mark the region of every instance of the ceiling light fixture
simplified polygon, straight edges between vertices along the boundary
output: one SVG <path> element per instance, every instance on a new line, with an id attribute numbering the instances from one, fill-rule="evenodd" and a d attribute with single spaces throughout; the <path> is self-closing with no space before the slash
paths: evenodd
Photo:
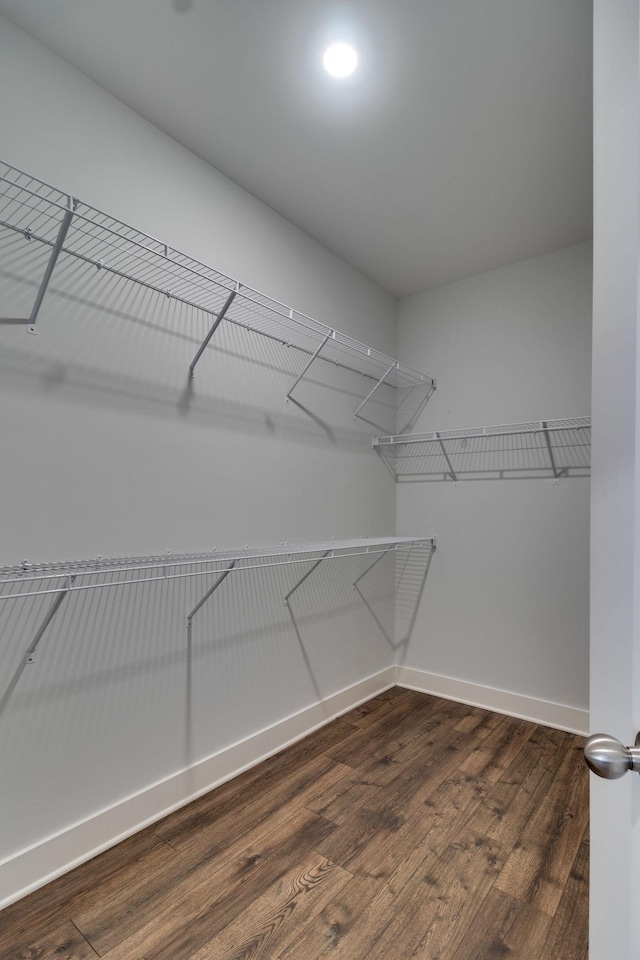
<path id="1" fill-rule="evenodd" d="M 356 68 L 358 60 L 357 54 L 354 48 L 344 43 L 339 43 L 331 46 L 326 50 L 323 59 L 323 64 L 328 73 L 335 77 L 341 78 L 346 77 L 353 73 Z"/>

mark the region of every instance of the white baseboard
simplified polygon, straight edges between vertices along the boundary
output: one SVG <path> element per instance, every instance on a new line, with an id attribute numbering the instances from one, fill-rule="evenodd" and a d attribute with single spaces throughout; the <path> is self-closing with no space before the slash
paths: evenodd
<path id="1" fill-rule="evenodd" d="M 589 721 L 588 711 L 402 666 L 391 667 L 293 715 L 103 810 L 35 844 L 0 862 L 0 909 L 19 899 L 212 789 L 288 746 L 374 696 L 396 685 L 587 736 Z"/>
<path id="2" fill-rule="evenodd" d="M 341 691 L 219 752 L 189 768 L 181 771 L 21 851 L 0 863 L 0 909 L 17 900 L 100 853 L 143 828 L 288 746 L 363 702 L 395 685 L 395 667 L 391 667 Z"/>
<path id="3" fill-rule="evenodd" d="M 589 711 L 453 678 L 443 676 L 404 666 L 396 666 L 396 684 L 400 686 L 504 714 L 580 735 L 588 736 L 589 722 Z"/>

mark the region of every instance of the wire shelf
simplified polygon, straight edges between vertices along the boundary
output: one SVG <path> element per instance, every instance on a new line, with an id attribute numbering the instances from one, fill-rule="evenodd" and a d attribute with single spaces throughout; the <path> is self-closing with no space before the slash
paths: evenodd
<path id="1" fill-rule="evenodd" d="M 436 389 L 434 379 L 233 279 L 127 224 L 84 203 L 6 163 L 0 162 L 0 227 L 24 235 L 27 241 L 40 243 L 52 248 L 52 260 L 31 317 L 22 321 L 4 317 L 0 323 L 24 323 L 34 332 L 37 313 L 58 255 L 69 256 L 93 268 L 131 281 L 211 316 L 214 329 L 221 319 L 301 352 L 317 363 L 334 364 L 371 381 L 367 390 L 382 385 L 398 392 L 397 402 L 401 403 L 418 386 L 426 391 Z M 191 376 L 200 352 L 189 371 Z"/>
<path id="2" fill-rule="evenodd" d="M 590 475 L 591 417 L 579 417 L 412 434 L 378 437 L 372 439 L 373 446 L 397 480 L 436 479 L 447 480 L 505 478 L 519 476 L 545 476 L 558 480 L 562 477 Z"/>
<path id="3" fill-rule="evenodd" d="M 216 550 L 198 553 L 132 557 L 44 563 L 31 563 L 25 560 L 21 564 L 0 568 L 0 600 L 19 599 L 50 594 L 59 594 L 62 589 L 71 592 L 187 578 L 224 572 L 233 563 L 233 572 L 273 566 L 307 563 L 322 555 L 323 559 L 337 559 L 356 556 L 376 556 L 403 548 L 428 545 L 435 546 L 435 538 L 383 537 L 296 544 L 229 550 Z"/>

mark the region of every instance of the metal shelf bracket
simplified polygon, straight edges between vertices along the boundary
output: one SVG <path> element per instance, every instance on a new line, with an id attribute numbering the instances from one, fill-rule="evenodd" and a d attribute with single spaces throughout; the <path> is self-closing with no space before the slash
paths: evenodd
<path id="1" fill-rule="evenodd" d="M 313 354 L 296 380 L 289 390 L 286 395 L 286 402 L 288 402 L 293 391 L 303 378 L 313 363 L 318 357 L 327 342 L 331 338 L 335 338 L 335 331 L 331 330 L 325 337 Z"/>
<path id="2" fill-rule="evenodd" d="M 373 563 L 368 566 L 365 570 L 354 582 L 352 587 L 355 591 L 358 583 L 381 561 L 393 548 L 390 546 L 383 553 L 379 555 Z"/>
<path id="3" fill-rule="evenodd" d="M 382 384 L 391 371 L 399 365 L 395 360 L 386 370 L 382 377 L 377 381 L 373 388 L 358 407 L 354 413 L 354 418 L 364 419 L 358 416 L 360 412 L 376 391 Z"/>
<path id="4" fill-rule="evenodd" d="M 239 284 L 236 284 L 236 288 L 230 293 L 213 323 L 189 368 L 189 378 L 193 380 L 195 367 L 204 351 L 208 345 L 213 336 L 228 310 L 231 306 L 239 290 Z"/>
<path id="5" fill-rule="evenodd" d="M 439 432 L 435 434 L 442 452 L 449 467 L 450 473 L 454 482 L 458 483 L 458 478 L 452 464 Z"/>
<path id="6" fill-rule="evenodd" d="M 67 200 L 67 209 L 62 219 L 56 239 L 30 315 L 28 319 L 16 318 L 0 318 L 0 324 L 21 324 L 26 323 L 27 332 L 36 335 L 36 320 L 53 272 L 60 253 L 78 203 L 73 197 L 69 196 Z M 27 229 L 25 233 L 26 239 L 31 240 L 31 230 Z"/>
<path id="7" fill-rule="evenodd" d="M 541 421 L 541 429 L 544 433 L 546 443 L 555 483 L 560 479 L 560 473 L 557 468 L 549 434 L 548 425 L 546 421 Z"/>
<path id="8" fill-rule="evenodd" d="M 227 568 L 218 578 L 213 585 L 188 615 L 187 620 L 187 624 L 188 640 L 191 641 L 192 620 L 194 616 L 207 601 L 236 566 L 238 560 L 233 560 Z"/>
<path id="9" fill-rule="evenodd" d="M 65 587 L 57 594 L 46 615 L 32 641 L 25 657 L 25 664 L 31 664 L 35 662 L 36 650 L 41 639 L 65 598 L 71 590 L 76 576 L 68 576 L 66 582 Z"/>
<path id="10" fill-rule="evenodd" d="M 284 599 L 284 605 L 289 607 L 289 599 L 293 594 L 302 584 L 333 551 L 330 550 L 325 552 L 323 556 L 316 561 L 313 565 L 288 593 Z"/>

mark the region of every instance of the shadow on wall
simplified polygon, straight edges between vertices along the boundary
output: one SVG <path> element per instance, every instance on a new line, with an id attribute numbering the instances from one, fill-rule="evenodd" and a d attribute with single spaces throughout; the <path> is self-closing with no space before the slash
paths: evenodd
<path id="1" fill-rule="evenodd" d="M 388 645 L 394 652 L 394 663 L 403 664 L 412 635 L 430 567 L 436 551 L 436 545 L 413 545 L 395 556 L 394 619 L 392 624 L 384 622 L 384 608 L 380 605 L 381 585 L 377 585 L 372 576 L 367 583 L 363 578 L 358 578 L 354 583 L 354 589 L 358 594 Z"/>
<path id="2" fill-rule="evenodd" d="M 244 570 L 242 562 L 210 593 L 228 564 L 183 579 L 133 583 L 66 593 L 49 622 L 48 617 L 57 595 L 0 600 L 0 767 L 3 772 L 3 822 L 27 824 L 30 843 L 86 815 L 86 809 L 102 809 L 204 759 L 389 666 L 390 653 L 407 645 L 433 553 L 432 548 L 403 547 L 373 563 L 371 554 L 335 557 L 317 565 L 321 552 L 299 562 Z M 399 644 L 394 639 L 394 596 L 396 588 L 405 625 Z M 13 832 L 0 830 L 0 859 L 12 855 Z M 41 806 L 43 777 L 49 789 L 45 827 Z M 60 578 L 51 587 L 60 590 Z"/>
<path id="3" fill-rule="evenodd" d="M 124 404 L 147 415 L 168 416 L 177 414 L 215 427 L 230 419 L 235 430 L 240 423 L 326 440 L 362 438 L 365 427 L 389 433 L 409 426 L 423 409 L 433 389 L 431 381 L 418 381 L 383 363 L 373 351 L 353 354 L 348 346 L 323 335 L 313 321 L 293 320 L 240 293 L 232 303 L 199 308 L 180 299 L 180 286 L 165 294 L 144 284 L 61 253 L 38 316 L 39 347 L 25 341 L 20 326 L 2 327 L 4 374 L 38 381 L 39 389 L 97 404 Z M 29 316 L 47 263 L 49 246 L 25 241 L 23 234 L 0 230 L 0 299 L 2 316 Z M 224 317 L 200 357 L 199 349 L 225 309 Z M 295 410 L 285 418 L 279 411 L 295 394 Z M 363 424 L 362 430 L 343 428 L 347 419 Z M 207 288 L 198 283 L 199 296 Z"/>
<path id="4" fill-rule="evenodd" d="M 1 677 L 11 677 L 0 693 L 0 717 L 9 710 L 27 722 L 33 710 L 77 695 L 100 695 L 116 690 L 120 682 L 148 681 L 175 669 L 187 669 L 190 711 L 192 704 L 192 665 L 198 664 L 197 677 L 217 662 L 229 668 L 234 655 L 240 667 L 253 669 L 258 661 L 286 662 L 289 670 L 304 668 L 318 701 L 335 689 L 336 679 L 348 676 L 351 636 L 371 635 L 373 644 L 380 638 L 394 651 L 405 647 L 409 641 L 435 547 L 416 545 L 382 553 L 372 564 L 370 555 L 325 558 L 321 553 L 291 564 L 267 562 L 258 569 L 241 560 L 232 568 L 219 566 L 207 573 L 186 567 L 185 579 L 110 586 L 109 581 L 95 577 L 95 588 L 71 593 L 56 580 L 44 581 L 43 588 L 54 593 L 0 601 L 0 635 L 4 637 Z M 398 597 L 400 618 L 405 620 L 401 640 L 394 640 L 393 596 Z M 296 668 L 289 657 L 297 649 Z"/>

